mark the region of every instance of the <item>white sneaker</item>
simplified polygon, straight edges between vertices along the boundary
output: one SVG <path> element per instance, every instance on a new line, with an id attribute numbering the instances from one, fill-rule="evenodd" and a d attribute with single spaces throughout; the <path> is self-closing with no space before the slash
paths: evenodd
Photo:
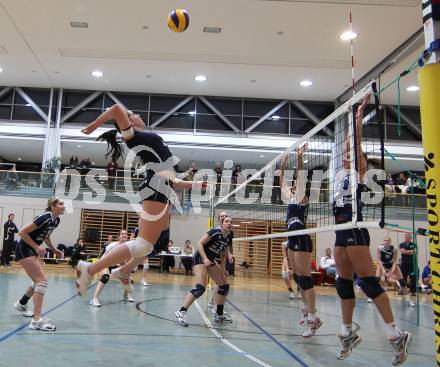
<path id="1" fill-rule="evenodd" d="M 140 283 L 142 286 L 149 286 L 148 282 L 146 282 L 143 278 Z"/>
<path id="2" fill-rule="evenodd" d="M 21 312 L 23 316 L 28 317 L 33 317 L 33 311 L 32 311 L 27 308 L 27 305 L 21 305 L 18 300 L 17 302 L 14 303 L 14 308 Z"/>
<path id="3" fill-rule="evenodd" d="M 132 303 L 136 301 L 134 300 L 129 294 L 125 296 L 123 295 L 121 300 L 125 302 L 129 302 Z"/>
<path id="4" fill-rule="evenodd" d="M 352 332 L 349 336 L 345 336 L 339 335 L 338 336 L 340 339 L 341 347 L 340 351 L 337 356 L 337 360 L 342 360 L 346 358 L 351 355 L 352 351 L 352 349 L 359 345 L 360 341 L 361 343 L 361 338 L 355 333 L 357 332 L 352 331 Z"/>
<path id="5" fill-rule="evenodd" d="M 183 326 L 188 327 L 187 314 L 187 312 L 185 311 L 176 311 L 175 314 L 178 323 Z"/>
<path id="6" fill-rule="evenodd" d="M 403 364 L 406 360 L 408 355 L 408 348 L 411 342 L 412 336 L 412 334 L 406 331 L 402 331 L 402 336 L 395 340 L 390 340 L 390 344 L 392 345 L 394 354 L 392 363 L 395 367 L 396 366 Z"/>
<path id="7" fill-rule="evenodd" d="M 101 307 L 101 303 L 99 302 L 98 298 L 96 298 L 92 297 L 89 303 L 89 305 L 96 307 Z"/>
<path id="8" fill-rule="evenodd" d="M 91 264 L 87 262 L 83 261 L 79 261 L 77 265 L 77 283 L 78 291 L 81 297 L 86 297 L 87 291 L 92 279 L 88 272 L 88 268 L 89 268 Z"/>
<path id="9" fill-rule="evenodd" d="M 120 281 L 121 284 L 123 288 L 126 292 L 131 293 L 133 292 L 133 288 L 131 284 L 131 279 L 130 275 L 126 275 L 121 272 L 121 268 L 116 268 L 111 271 L 111 275 Z"/>
<path id="10" fill-rule="evenodd" d="M 40 319 L 36 321 L 33 318 L 31 321 L 29 325 L 29 329 L 33 330 L 50 331 L 54 331 L 56 330 L 56 326 L 53 324 L 51 320 L 47 319 L 40 318 Z"/>
<path id="11" fill-rule="evenodd" d="M 215 322 L 226 323 L 232 323 L 233 320 L 231 318 L 224 314 L 223 315 L 219 315 L 216 313 L 214 314 L 213 315 L 213 319 Z"/>
<path id="12" fill-rule="evenodd" d="M 293 300 L 294 298 L 295 300 L 295 296 L 294 292 L 289 292 L 289 299 Z"/>
<path id="13" fill-rule="evenodd" d="M 308 321 L 307 324 L 307 328 L 304 332 L 302 336 L 305 338 L 309 338 L 315 335 L 316 331 L 317 330 L 322 326 L 322 322 L 319 317 L 316 317 L 314 321 Z"/>
<path id="14" fill-rule="evenodd" d="M 214 307 L 214 303 L 210 301 L 208 303 L 208 308 L 213 308 Z"/>
<path id="15" fill-rule="evenodd" d="M 406 304 L 407 307 L 416 307 L 416 304 L 410 300 L 406 300 L 405 304 Z"/>

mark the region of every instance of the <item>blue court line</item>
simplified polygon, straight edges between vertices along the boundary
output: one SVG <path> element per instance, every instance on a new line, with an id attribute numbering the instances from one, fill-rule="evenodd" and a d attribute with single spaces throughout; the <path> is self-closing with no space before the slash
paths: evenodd
<path id="1" fill-rule="evenodd" d="M 305 367 L 309 367 L 301 358 L 287 348 L 271 334 L 264 329 L 256 322 L 249 316 L 242 311 L 235 305 L 230 301 L 228 299 L 227 302 L 239 312 L 249 321 L 263 333 L 276 344 L 294 359 L 302 366 Z"/>
<path id="2" fill-rule="evenodd" d="M 0 343 L 6 340 L 15 335 L 22 330 L 28 326 L 30 322 L 27 322 L 13 330 L 7 334 L 1 337 L 0 338 Z M 55 306 L 42 314 L 42 316 L 44 316 L 55 310 L 59 308 L 70 301 L 79 296 L 77 293 L 76 295 L 72 296 L 61 303 Z M 88 289 L 89 289 L 97 284 L 95 283 L 88 287 Z"/>

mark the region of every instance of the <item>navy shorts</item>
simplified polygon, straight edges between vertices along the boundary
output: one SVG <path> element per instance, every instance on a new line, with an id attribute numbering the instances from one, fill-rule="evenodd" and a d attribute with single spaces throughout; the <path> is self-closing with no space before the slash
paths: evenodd
<path id="1" fill-rule="evenodd" d="M 204 264 L 204 262 L 203 258 L 198 251 L 197 251 L 194 256 L 193 261 L 193 266 Z M 211 266 L 214 266 L 216 262 L 217 263 L 219 264 L 221 263 L 220 259 L 212 259 L 208 257 L 212 264 Z"/>
<path id="2" fill-rule="evenodd" d="M 287 248 L 295 252 L 307 252 L 311 253 L 313 250 L 313 244 L 310 236 L 308 235 L 301 235 L 297 236 L 294 236 L 288 237 L 288 243 Z"/>
<path id="3" fill-rule="evenodd" d="M 18 261 L 28 257 L 37 256 L 37 252 L 30 246 L 26 244 L 23 240 L 20 240 L 15 247 L 15 261 Z"/>
<path id="4" fill-rule="evenodd" d="M 345 247 L 350 246 L 370 246 L 370 238 L 368 230 L 365 228 L 355 228 L 353 229 L 341 230 L 335 231 L 336 237 L 335 246 Z"/>
<path id="5" fill-rule="evenodd" d="M 145 179 L 139 186 L 139 191 L 145 189 L 145 193 L 141 193 L 141 201 L 154 201 L 163 203 L 168 204 L 174 193 L 171 181 L 160 176 L 156 175 L 155 180 L 158 179 L 153 185 L 150 185 L 150 182 L 154 175 L 149 173 Z M 156 189 L 160 188 L 160 190 Z"/>

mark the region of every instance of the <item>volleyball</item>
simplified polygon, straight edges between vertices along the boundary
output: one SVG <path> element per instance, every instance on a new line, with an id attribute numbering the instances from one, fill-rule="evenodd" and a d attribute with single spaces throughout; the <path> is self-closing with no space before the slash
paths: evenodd
<path id="1" fill-rule="evenodd" d="M 188 28 L 189 24 L 189 17 L 188 13 L 184 10 L 180 9 L 174 9 L 168 16 L 168 25 L 170 29 L 174 32 L 180 33 L 185 31 Z"/>

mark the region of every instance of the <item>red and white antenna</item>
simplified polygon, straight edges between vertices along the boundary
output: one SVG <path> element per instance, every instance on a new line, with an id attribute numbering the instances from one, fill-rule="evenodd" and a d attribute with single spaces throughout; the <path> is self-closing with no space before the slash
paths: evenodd
<path id="1" fill-rule="evenodd" d="M 350 10 L 349 22 L 350 28 L 350 48 L 351 54 L 352 74 L 352 87 L 353 97 L 355 94 L 355 74 L 354 55 L 354 45 L 353 38 L 354 40 L 353 34 L 354 36 L 353 29 L 352 14 Z"/>

